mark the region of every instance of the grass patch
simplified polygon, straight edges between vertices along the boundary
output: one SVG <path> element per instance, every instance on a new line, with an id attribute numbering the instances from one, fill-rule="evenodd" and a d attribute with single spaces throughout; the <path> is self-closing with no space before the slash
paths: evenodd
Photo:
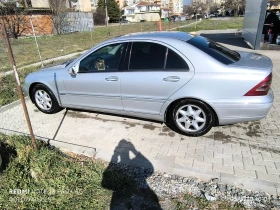
<path id="1" fill-rule="evenodd" d="M 43 142 L 37 142 L 38 152 L 33 151 L 30 145 L 30 139 L 23 136 L 6 136 L 0 134 L 0 139 L 1 145 L 7 145 L 15 151 L 10 157 L 5 159 L 6 165 L 5 169 L 0 172 L 0 209 L 84 209 L 107 209 L 111 208 L 122 209 L 134 209 L 137 205 L 143 209 L 157 209 L 158 202 L 157 197 L 150 188 L 145 189 L 139 188 L 134 176 L 128 174 L 124 169 L 112 164 L 107 165 L 100 161 L 94 160 L 89 158 L 71 155 L 74 157 L 67 156 L 56 149 L 52 149 Z M 141 203 L 136 199 L 132 198 L 141 198 Z"/>
<path id="2" fill-rule="evenodd" d="M 149 31 L 158 31 L 158 22 L 146 22 L 144 23 L 126 24 L 114 26 L 104 27 L 96 27 L 93 32 L 81 32 L 73 33 L 62 35 L 42 36 L 37 38 L 39 47 L 43 61 L 44 60 L 76 52 L 80 52 L 89 49 L 100 42 L 113 37 L 130 33 Z M 37 51 L 36 45 L 33 37 L 25 37 L 27 38 L 10 39 L 16 62 L 18 67 L 41 61 L 40 60 Z M 6 46 L 4 40 L 0 38 L 0 71 L 5 71 L 11 69 L 11 68 L 6 50 Z M 188 21 L 172 23 L 162 23 L 162 30 L 166 30 L 182 26 L 188 24 L 194 20 L 188 20 Z"/>
<path id="3" fill-rule="evenodd" d="M 239 17 L 235 18 L 230 18 L 218 19 L 214 18 L 208 19 L 202 21 L 197 24 L 197 28 L 195 30 L 195 24 L 192 25 L 188 27 L 182 28 L 181 31 L 190 32 L 194 31 L 207 30 L 214 30 L 233 29 L 242 29 L 243 27 L 243 22 L 244 18 L 242 17 Z"/>
<path id="4" fill-rule="evenodd" d="M 110 203 L 111 191 L 101 187 L 103 173 L 105 168 L 104 164 L 85 159 L 82 161 L 66 157 L 57 149 L 52 150 L 42 142 L 38 142 L 38 152 L 34 152 L 31 147 L 29 138 L 21 136 L 6 136 L 0 135 L 1 142 L 6 144 L 15 149 L 17 154 L 12 156 L 8 166 L 0 176 L 0 209 L 87 209 L 102 209 Z"/>

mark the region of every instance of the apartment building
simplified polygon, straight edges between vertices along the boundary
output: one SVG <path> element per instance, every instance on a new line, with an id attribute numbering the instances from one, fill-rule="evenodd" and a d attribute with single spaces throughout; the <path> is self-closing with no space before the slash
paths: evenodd
<path id="1" fill-rule="evenodd" d="M 150 21 L 158 21 L 160 18 L 160 14 L 159 16 L 160 10 L 160 5 L 152 3 L 146 2 L 142 2 L 127 6 L 123 8 L 123 14 L 122 16 L 127 20 L 131 22 Z"/>

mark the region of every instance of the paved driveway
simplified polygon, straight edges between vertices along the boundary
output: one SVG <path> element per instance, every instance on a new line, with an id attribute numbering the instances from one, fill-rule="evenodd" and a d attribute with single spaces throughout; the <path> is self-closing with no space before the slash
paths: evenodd
<path id="1" fill-rule="evenodd" d="M 28 100 L 28 106 L 34 131 L 37 136 L 63 149 L 110 161 L 113 155 L 118 158 L 119 162 L 145 167 L 152 163 L 155 170 L 162 171 L 183 176 L 192 176 L 206 180 L 212 178 L 219 178 L 220 182 L 229 184 L 253 190 L 261 190 L 273 194 L 280 193 L 280 85 L 280 52 L 264 51 L 260 52 L 269 56 L 273 59 L 275 67 L 272 87 L 275 95 L 275 102 L 267 118 L 260 121 L 213 128 L 209 133 L 202 137 L 192 138 L 177 134 L 163 124 L 135 119 L 94 113 L 66 110 L 54 115 L 47 115 L 40 113 Z M 16 103 L 0 109 L 0 131 L 6 133 L 28 133 L 21 107 L 17 101 Z M 120 140 L 128 140 L 131 144 Z"/>

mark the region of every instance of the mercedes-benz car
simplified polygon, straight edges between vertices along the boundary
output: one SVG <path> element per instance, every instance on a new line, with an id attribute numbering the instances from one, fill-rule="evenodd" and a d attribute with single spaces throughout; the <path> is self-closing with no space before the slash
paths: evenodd
<path id="1" fill-rule="evenodd" d="M 257 120 L 265 118 L 272 105 L 274 97 L 270 87 L 272 80 L 272 61 L 267 57 L 259 54 L 233 51 L 215 42 L 201 36 L 195 36 L 182 32 L 150 32 L 125 35 L 105 41 L 95 46 L 87 52 L 76 59 L 51 67 L 42 69 L 27 76 L 24 85 L 24 93 L 28 95 L 39 110 L 47 114 L 55 113 L 64 108 L 71 108 L 117 114 L 137 117 L 164 122 L 169 126 L 180 133 L 190 136 L 198 136 L 203 135 L 216 125 L 224 125 Z"/>

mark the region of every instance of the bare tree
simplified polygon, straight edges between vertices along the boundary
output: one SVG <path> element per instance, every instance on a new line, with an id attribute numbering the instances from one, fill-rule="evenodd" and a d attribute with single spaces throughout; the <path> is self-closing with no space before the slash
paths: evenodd
<path id="1" fill-rule="evenodd" d="M 184 5 L 183 8 L 183 13 L 190 15 L 193 14 L 193 9 L 191 5 Z"/>
<path id="2" fill-rule="evenodd" d="M 63 33 L 63 31 L 62 29 L 65 22 L 65 18 L 67 14 L 66 7 L 66 0 L 49 0 L 49 3 L 52 14 L 52 20 L 54 28 L 54 33 L 59 35 Z"/>
<path id="3" fill-rule="evenodd" d="M 225 9 L 229 11 L 229 10 L 233 10 L 234 12 L 234 16 L 238 16 L 238 14 L 241 10 L 244 13 L 245 10 L 246 0 L 226 0 L 224 4 Z"/>
<path id="4" fill-rule="evenodd" d="M 22 8 L 17 8 L 15 4 L 8 3 L 4 0 L 1 0 L 0 3 L 0 14 L 4 19 L 9 37 L 18 39 L 17 38 L 20 36 L 27 30 L 28 21 L 27 12 Z"/>
<path id="5" fill-rule="evenodd" d="M 210 13 L 214 13 L 215 12 L 219 9 L 220 9 L 220 5 L 219 5 L 215 3 L 210 3 L 209 9 L 210 11 Z"/>
<path id="6" fill-rule="evenodd" d="M 202 14 L 206 12 L 207 10 L 207 5 L 200 1 L 196 1 L 198 2 L 193 2 L 192 6 L 191 4 L 192 10 L 192 14 Z"/>

